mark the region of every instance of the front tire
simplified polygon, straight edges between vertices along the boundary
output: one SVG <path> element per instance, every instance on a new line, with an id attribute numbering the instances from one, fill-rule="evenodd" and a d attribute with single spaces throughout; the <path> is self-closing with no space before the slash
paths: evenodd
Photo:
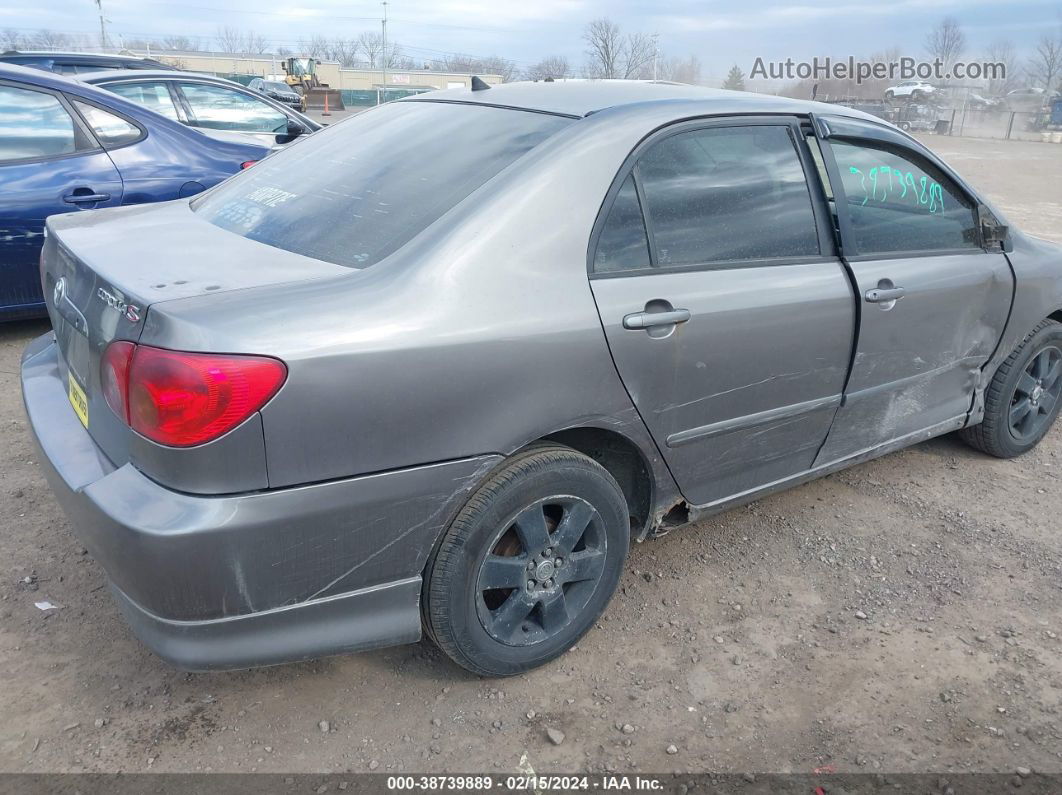
<path id="1" fill-rule="evenodd" d="M 567 447 L 536 446 L 506 462 L 472 495 L 448 529 L 426 568 L 422 613 L 428 636 L 455 662 L 479 676 L 510 676 L 538 667 L 564 653 L 586 633 L 602 613 L 617 586 L 629 545 L 630 525 L 625 497 L 614 478 L 595 461 Z"/>
<path id="2" fill-rule="evenodd" d="M 1039 443 L 1050 429 L 1062 407 L 1062 324 L 1046 319 L 1027 337 L 997 370 L 985 394 L 985 415 L 982 423 L 961 431 L 961 438 L 976 449 L 999 458 L 1011 458 L 1029 451 Z"/>

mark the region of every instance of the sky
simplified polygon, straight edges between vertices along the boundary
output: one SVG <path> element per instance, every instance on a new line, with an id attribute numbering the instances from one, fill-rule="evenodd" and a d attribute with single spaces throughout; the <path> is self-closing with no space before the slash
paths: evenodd
<path id="1" fill-rule="evenodd" d="M 960 20 L 967 42 L 965 59 L 982 58 L 993 40 L 1008 39 L 1021 53 L 1031 50 L 1040 36 L 1062 25 L 1062 0 L 799 0 L 789 3 L 767 0 L 717 0 L 713 2 L 672 0 L 388 0 L 389 39 L 400 43 L 415 61 L 456 53 L 480 56 L 499 54 L 524 68 L 549 55 L 564 55 L 575 69 L 586 61 L 582 32 L 589 20 L 608 16 L 626 32 L 657 34 L 661 56 L 698 56 L 706 80 L 721 79 L 733 63 L 748 74 L 756 58 L 809 60 L 814 56 L 862 56 L 895 48 L 913 56 L 923 56 L 926 32 L 948 14 Z M 253 0 L 102 0 L 109 37 L 146 38 L 177 34 L 200 37 L 208 48 L 221 25 L 251 30 L 264 36 L 272 45 L 297 50 L 299 40 L 315 34 L 353 38 L 365 30 L 378 31 L 383 8 L 378 0 L 315 0 L 276 2 Z M 41 0 L 32 4 L 0 0 L 0 29 L 13 28 L 32 32 L 43 27 L 70 33 L 98 33 L 99 24 L 95 0 Z"/>

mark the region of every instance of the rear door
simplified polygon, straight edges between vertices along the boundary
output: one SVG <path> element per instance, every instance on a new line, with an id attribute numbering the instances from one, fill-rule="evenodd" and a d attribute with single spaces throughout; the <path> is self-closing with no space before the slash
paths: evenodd
<path id="1" fill-rule="evenodd" d="M 748 118 L 687 123 L 657 133 L 635 151 L 608 195 L 591 244 L 591 285 L 615 364 L 634 402 L 688 501 L 707 505 L 808 470 L 825 438 L 840 400 L 851 352 L 855 321 L 851 287 L 836 253 L 817 176 L 800 139 L 797 120 Z M 815 190 L 809 190 L 806 172 L 811 174 Z"/>
<path id="2" fill-rule="evenodd" d="M 828 119 L 819 123 L 822 150 L 835 197 L 845 259 L 858 292 L 860 319 L 858 341 L 843 404 L 817 463 L 826 464 L 895 441 L 962 427 L 970 410 L 981 368 L 994 353 L 1007 318 L 1013 294 L 1013 275 L 1003 251 L 982 248 L 976 201 L 939 165 L 892 128 L 850 119 Z"/>
<path id="3" fill-rule="evenodd" d="M 0 313 L 43 308 L 38 263 L 46 218 L 51 215 L 121 204 L 122 182 L 118 171 L 89 128 L 62 95 L 22 84 L 0 80 Z"/>

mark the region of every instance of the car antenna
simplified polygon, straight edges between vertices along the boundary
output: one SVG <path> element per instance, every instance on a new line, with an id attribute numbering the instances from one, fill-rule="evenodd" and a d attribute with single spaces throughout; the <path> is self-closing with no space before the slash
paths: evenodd
<path id="1" fill-rule="evenodd" d="M 471 81 L 471 91 L 489 90 L 492 87 L 478 76 L 472 76 Z"/>

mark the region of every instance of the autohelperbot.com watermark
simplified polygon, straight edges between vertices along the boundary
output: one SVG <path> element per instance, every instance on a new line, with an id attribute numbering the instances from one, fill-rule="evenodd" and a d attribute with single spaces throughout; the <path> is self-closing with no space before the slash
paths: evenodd
<path id="1" fill-rule="evenodd" d="M 839 80 L 854 80 L 857 84 L 867 80 L 913 80 L 940 81 L 974 79 L 979 80 L 1002 80 L 1006 78 L 1007 64 L 998 61 L 956 62 L 947 65 L 943 60 L 921 61 L 911 57 L 902 57 L 889 61 L 875 61 L 861 60 L 851 56 L 844 58 L 816 57 L 809 61 L 796 61 L 790 58 L 780 61 L 767 60 L 758 56 L 749 74 L 751 78 L 778 80 L 834 79 Z"/>

